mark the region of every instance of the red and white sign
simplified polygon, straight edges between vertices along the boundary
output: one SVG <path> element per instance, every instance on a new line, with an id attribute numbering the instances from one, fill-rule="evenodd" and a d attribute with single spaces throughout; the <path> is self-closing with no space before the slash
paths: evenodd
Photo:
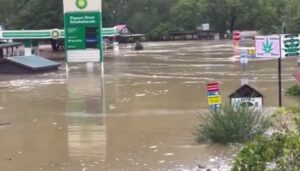
<path id="1" fill-rule="evenodd" d="M 215 82 L 207 84 L 207 88 L 208 92 L 214 92 L 219 91 L 219 83 Z"/>
<path id="2" fill-rule="evenodd" d="M 235 41 L 239 41 L 241 38 L 241 33 L 238 31 L 234 31 L 233 34 L 233 40 Z"/>

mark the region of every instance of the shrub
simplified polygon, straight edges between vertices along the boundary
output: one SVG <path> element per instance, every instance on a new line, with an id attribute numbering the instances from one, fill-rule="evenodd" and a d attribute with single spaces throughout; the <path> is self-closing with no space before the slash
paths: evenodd
<path id="1" fill-rule="evenodd" d="M 299 96 L 300 94 L 300 87 L 298 85 L 294 85 L 290 87 L 286 90 L 285 94 L 291 96 Z"/>
<path id="2" fill-rule="evenodd" d="M 287 110 L 280 110 L 285 112 L 283 113 L 287 114 L 286 111 L 295 118 L 295 123 L 298 129 L 286 129 L 280 133 L 273 134 L 271 137 L 258 137 L 251 142 L 245 145 L 241 152 L 237 156 L 234 160 L 232 171 L 249 170 L 249 171 L 260 170 L 272 170 L 276 171 L 283 170 L 289 170 L 293 171 L 300 170 L 300 126 L 299 111 L 299 107 L 295 106 L 291 107 L 288 107 Z"/>
<path id="3" fill-rule="evenodd" d="M 246 106 L 247 107 L 236 107 L 226 106 L 216 111 L 211 111 L 204 113 L 197 114 L 201 120 L 201 124 L 197 127 L 193 133 L 196 137 L 197 142 L 200 142 L 204 140 L 210 140 L 214 142 L 226 144 L 229 143 L 242 143 L 247 141 L 258 135 L 262 134 L 269 128 L 270 124 L 268 120 L 268 117 L 264 116 L 264 113 L 258 110 L 255 110 Z"/>
<path id="4" fill-rule="evenodd" d="M 292 106 L 288 108 L 290 112 L 291 112 L 295 115 L 294 118 L 296 126 L 297 129 L 300 134 L 300 106 L 298 105 L 296 106 Z"/>
<path id="5" fill-rule="evenodd" d="M 271 170 L 300 170 L 300 139 L 299 134 L 291 133 L 287 134 L 275 134 L 270 137 L 259 137 L 250 143 L 247 144 L 234 160 L 232 171 L 242 171 Z"/>

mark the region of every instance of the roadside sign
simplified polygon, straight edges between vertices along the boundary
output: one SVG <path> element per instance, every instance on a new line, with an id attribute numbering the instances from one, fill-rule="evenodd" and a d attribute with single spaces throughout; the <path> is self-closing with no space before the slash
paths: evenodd
<path id="1" fill-rule="evenodd" d="M 273 36 L 256 36 L 255 40 L 256 52 L 256 57 L 261 58 L 280 58 L 280 36 L 276 35 L 271 35 Z"/>
<path id="2" fill-rule="evenodd" d="M 211 110 L 216 110 L 220 108 L 221 106 L 221 96 L 219 90 L 220 90 L 219 85 L 219 83 L 215 82 L 211 82 L 213 83 L 209 83 L 208 82 L 207 87 L 208 103 Z"/>
<path id="3" fill-rule="evenodd" d="M 238 31 L 234 31 L 233 34 L 233 40 L 236 41 L 240 41 L 241 37 L 241 33 Z"/>
<path id="4" fill-rule="evenodd" d="M 64 12 L 65 34 L 65 48 L 66 52 L 67 62 L 103 62 L 102 41 L 102 19 L 101 0 L 72 0 L 74 1 L 67 0 L 63 0 L 64 6 Z"/>
<path id="5" fill-rule="evenodd" d="M 217 105 L 221 104 L 221 96 L 219 95 L 215 95 L 217 96 L 209 96 L 208 99 L 208 104 L 211 105 Z"/>
<path id="6" fill-rule="evenodd" d="M 256 56 L 256 53 L 255 49 L 249 49 L 247 50 L 248 56 L 248 57 L 253 58 L 257 57 Z"/>
<path id="7" fill-rule="evenodd" d="M 207 84 L 207 88 L 208 92 L 212 92 L 219 91 L 219 83 L 215 82 L 213 83 L 211 83 Z"/>
<path id="8" fill-rule="evenodd" d="M 300 35 L 281 35 L 281 50 L 282 58 L 296 56 L 300 56 Z"/>

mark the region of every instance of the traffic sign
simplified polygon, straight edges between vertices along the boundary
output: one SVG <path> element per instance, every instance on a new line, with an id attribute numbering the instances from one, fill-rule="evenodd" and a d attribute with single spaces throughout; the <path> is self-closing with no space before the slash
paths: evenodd
<path id="1" fill-rule="evenodd" d="M 234 33 L 233 31 L 233 40 L 235 41 L 239 41 L 241 38 L 241 33 L 239 31 L 235 31 Z"/>
<path id="2" fill-rule="evenodd" d="M 221 96 L 219 95 L 215 95 L 217 96 L 209 96 L 208 99 L 208 104 L 211 105 L 217 105 L 221 104 Z"/>
<path id="3" fill-rule="evenodd" d="M 217 91 L 219 91 L 219 83 L 215 82 L 213 83 L 211 83 L 207 84 L 207 88 L 208 92 Z"/>

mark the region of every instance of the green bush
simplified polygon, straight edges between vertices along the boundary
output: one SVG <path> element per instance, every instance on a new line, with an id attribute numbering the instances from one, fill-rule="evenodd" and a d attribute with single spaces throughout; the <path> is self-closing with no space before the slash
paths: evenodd
<path id="1" fill-rule="evenodd" d="M 289 129 L 287 128 L 279 133 L 274 134 L 270 137 L 263 137 L 261 136 L 256 138 L 251 142 L 245 145 L 241 152 L 237 156 L 234 160 L 232 171 L 242 171 L 270 170 L 279 171 L 284 170 L 293 171 L 300 170 L 300 136 L 299 134 L 300 130 L 299 107 L 293 106 L 288 108 L 284 111 L 285 115 L 289 114 L 293 116 L 291 119 L 294 118 L 297 129 Z"/>
<path id="2" fill-rule="evenodd" d="M 270 137 L 259 137 L 250 143 L 247 144 L 234 160 L 232 171 L 255 171 L 272 170 L 277 171 L 285 170 L 287 171 L 300 170 L 300 139 L 299 134 L 291 133 L 286 134 L 275 134 Z M 269 166 L 273 165 L 273 167 Z"/>
<path id="3" fill-rule="evenodd" d="M 286 90 L 285 94 L 291 96 L 299 96 L 300 94 L 300 89 L 299 85 L 294 85 L 290 87 Z"/>
<path id="4" fill-rule="evenodd" d="M 216 111 L 210 111 L 205 113 L 201 113 L 198 115 L 202 123 L 197 127 L 193 133 L 196 137 L 197 142 L 201 142 L 204 140 L 210 140 L 213 142 L 221 143 L 225 144 L 230 143 L 242 143 L 247 141 L 258 135 L 262 134 L 269 128 L 270 124 L 267 117 L 265 116 L 263 112 L 247 107 L 236 107 L 226 106 Z"/>

